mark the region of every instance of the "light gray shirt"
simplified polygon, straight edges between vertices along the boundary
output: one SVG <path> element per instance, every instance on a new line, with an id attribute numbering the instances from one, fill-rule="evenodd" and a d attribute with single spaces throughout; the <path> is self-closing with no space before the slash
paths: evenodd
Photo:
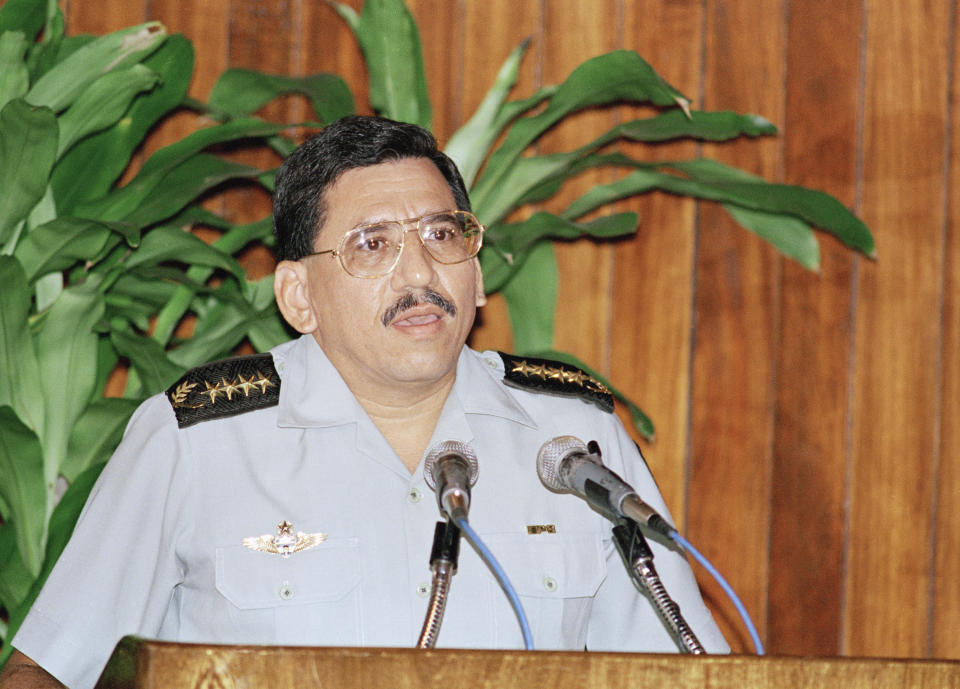
<path id="1" fill-rule="evenodd" d="M 127 634 L 191 642 L 299 645 L 415 646 L 426 609 L 431 577 L 428 563 L 435 524 L 441 516 L 420 464 L 412 475 L 376 428 L 313 339 L 305 336 L 271 351 L 282 383 L 278 405 L 179 429 L 168 399 L 161 394 L 146 401 L 133 416 L 122 442 L 95 487 L 68 546 L 12 644 L 70 687 L 92 687 L 119 638 Z M 470 444 L 478 456 L 479 476 L 472 493 L 470 522 L 502 565 L 522 599 L 537 649 L 671 651 L 678 649 L 651 606 L 632 584 L 610 538 L 610 523 L 576 496 L 547 491 L 536 474 L 536 456 L 544 442 L 562 434 L 599 442 L 605 463 L 631 483 L 643 499 L 670 518 L 642 457 L 617 418 L 585 402 L 505 386 L 500 356 L 464 348 L 458 360 L 456 381 L 430 443 L 456 439 Z M 476 552 L 464 541 L 437 647 L 524 648 L 521 631 L 506 596 Z M 704 646 L 713 653 L 730 650 L 700 597 L 684 555 L 651 539 L 658 572 Z M 285 519 L 299 532 L 327 534 L 324 542 L 286 557 L 244 548 L 243 539 L 273 533 Z"/>

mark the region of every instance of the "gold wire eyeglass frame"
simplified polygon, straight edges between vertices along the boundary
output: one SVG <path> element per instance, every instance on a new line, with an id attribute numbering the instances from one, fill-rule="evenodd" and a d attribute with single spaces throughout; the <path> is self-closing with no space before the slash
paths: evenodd
<path id="1" fill-rule="evenodd" d="M 319 251 L 306 254 L 304 258 L 328 254 L 336 257 L 342 269 L 351 276 L 361 279 L 374 279 L 390 274 L 397 266 L 404 247 L 406 234 L 410 232 L 416 232 L 421 245 L 430 257 L 439 263 L 446 265 L 452 265 L 464 262 L 477 256 L 482 245 L 485 228 L 472 213 L 460 210 L 449 210 L 429 213 L 422 216 L 407 219 L 384 221 L 360 225 L 351 229 L 342 236 L 337 248 Z M 401 228 L 401 239 L 394 258 L 389 268 L 375 274 L 357 274 L 349 269 L 344 260 L 344 248 L 349 238 L 368 229 L 398 224 Z M 423 220 L 446 214 L 466 216 L 475 226 L 480 236 L 475 248 L 468 256 L 454 261 L 446 261 L 436 256 L 425 242 L 421 233 Z M 402 229 L 406 226 L 415 223 L 416 227 L 408 229 Z"/>

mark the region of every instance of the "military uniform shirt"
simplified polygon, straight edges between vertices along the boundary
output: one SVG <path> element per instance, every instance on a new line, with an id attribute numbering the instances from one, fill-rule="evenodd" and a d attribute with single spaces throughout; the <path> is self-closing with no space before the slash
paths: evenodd
<path id="1" fill-rule="evenodd" d="M 271 351 L 282 382 L 278 405 L 179 428 L 169 401 L 162 394 L 149 399 L 135 412 L 121 444 L 96 484 L 71 540 L 12 644 L 70 687 L 92 687 L 119 638 L 128 634 L 186 642 L 350 646 L 415 647 L 427 607 L 431 578 L 429 559 L 435 523 L 441 519 L 435 496 L 423 479 L 423 463 L 411 474 L 369 418 L 313 338 L 306 335 Z M 598 441 L 605 461 L 668 519 L 666 508 L 642 457 L 616 417 L 586 402 L 505 386 L 502 359 L 495 353 L 478 353 L 465 347 L 458 360 L 456 379 L 429 445 L 452 439 L 471 444 L 480 464 L 468 519 L 506 571 L 526 608 L 536 649 L 678 651 L 651 604 L 633 585 L 610 538 L 611 523 L 577 496 L 548 491 L 537 477 L 536 460 L 540 447 L 559 434 Z M 464 539 L 436 647 L 523 648 L 522 632 L 506 597 L 485 564 Z M 664 584 L 709 652 L 730 650 L 701 599 L 690 568 L 680 552 L 650 538 L 656 565 Z M 327 534 L 324 542 L 286 557 L 243 547 L 243 539 L 272 533 L 285 520 L 298 532 Z"/>

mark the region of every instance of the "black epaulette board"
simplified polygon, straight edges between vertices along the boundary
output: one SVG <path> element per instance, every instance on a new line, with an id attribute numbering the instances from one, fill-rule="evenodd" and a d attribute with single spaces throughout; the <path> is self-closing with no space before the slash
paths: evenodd
<path id="1" fill-rule="evenodd" d="M 281 381 L 270 354 L 259 354 L 226 359 L 206 364 L 192 369 L 167 389 L 166 395 L 174 410 L 180 429 L 208 420 L 232 416 L 278 404 Z"/>
<path id="2" fill-rule="evenodd" d="M 546 359 L 514 355 L 498 352 L 505 366 L 504 383 L 513 387 L 557 395 L 576 397 L 594 404 L 608 413 L 614 410 L 614 397 L 608 387 L 598 379 L 579 368 L 562 362 Z"/>

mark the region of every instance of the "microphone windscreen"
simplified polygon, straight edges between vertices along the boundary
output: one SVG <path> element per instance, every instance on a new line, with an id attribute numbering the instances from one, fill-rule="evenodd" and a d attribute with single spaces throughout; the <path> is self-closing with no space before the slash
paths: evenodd
<path id="1" fill-rule="evenodd" d="M 425 460 L 424 469 L 424 477 L 431 490 L 436 491 L 438 482 L 436 475 L 438 461 L 445 456 L 454 455 L 464 458 L 468 465 L 468 473 L 467 480 L 470 488 L 476 483 L 478 475 L 478 463 L 476 454 L 470 445 L 461 441 L 447 440 L 439 443 L 430 449 Z"/>
<path id="2" fill-rule="evenodd" d="M 577 453 L 588 454 L 587 446 L 578 438 L 574 436 L 558 436 L 543 444 L 538 454 L 537 461 L 537 470 L 539 478 L 547 488 L 558 491 L 569 491 L 570 488 L 560 476 L 559 467 L 561 460 L 570 453 Z"/>

